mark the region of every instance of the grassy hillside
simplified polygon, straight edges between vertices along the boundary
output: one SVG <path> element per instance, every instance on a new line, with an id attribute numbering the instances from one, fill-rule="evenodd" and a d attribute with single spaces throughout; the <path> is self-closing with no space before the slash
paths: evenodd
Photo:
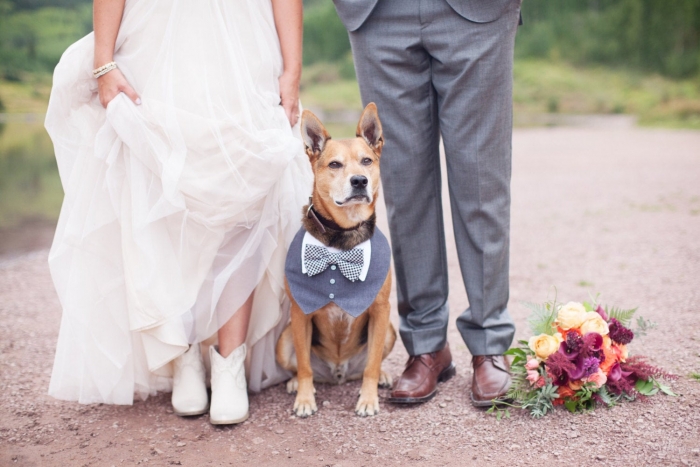
<path id="1" fill-rule="evenodd" d="M 599 66 L 578 67 L 567 63 L 533 59 L 516 60 L 514 71 L 514 109 L 517 123 L 528 125 L 529 117 L 549 113 L 574 114 L 629 114 L 637 116 L 639 125 L 700 129 L 700 78 L 676 80 L 629 69 L 615 69 Z M 305 69 L 302 91 L 302 101 L 305 106 L 334 111 L 344 108 L 361 109 L 361 101 L 356 82 L 350 79 L 343 79 L 337 65 L 317 63 Z"/>

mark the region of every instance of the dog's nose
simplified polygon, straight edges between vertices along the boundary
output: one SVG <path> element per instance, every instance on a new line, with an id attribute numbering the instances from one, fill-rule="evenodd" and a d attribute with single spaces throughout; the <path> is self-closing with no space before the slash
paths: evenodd
<path id="1" fill-rule="evenodd" d="M 368 178 L 362 175 L 355 175 L 351 177 L 350 181 L 353 188 L 366 188 L 368 184 Z"/>

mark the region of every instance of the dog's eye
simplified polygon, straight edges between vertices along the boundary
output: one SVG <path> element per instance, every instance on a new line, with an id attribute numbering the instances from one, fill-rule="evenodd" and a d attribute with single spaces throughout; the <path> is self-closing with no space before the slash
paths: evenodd
<path id="1" fill-rule="evenodd" d="M 336 161 L 332 161 L 331 163 L 330 161 L 329 167 L 333 169 L 337 169 L 342 168 L 342 164 L 341 163 Z"/>
<path id="2" fill-rule="evenodd" d="M 371 158 L 364 158 L 362 161 L 362 165 L 363 165 L 367 166 L 372 164 L 372 162 L 373 162 Z"/>

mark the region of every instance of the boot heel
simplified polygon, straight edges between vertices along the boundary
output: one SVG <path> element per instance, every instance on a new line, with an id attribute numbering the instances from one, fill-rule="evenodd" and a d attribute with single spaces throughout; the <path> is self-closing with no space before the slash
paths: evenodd
<path id="1" fill-rule="evenodd" d="M 439 382 L 443 382 L 447 381 L 456 375 L 456 367 L 454 363 L 450 363 L 450 365 L 446 369 L 442 371 L 438 377 L 437 381 Z"/>

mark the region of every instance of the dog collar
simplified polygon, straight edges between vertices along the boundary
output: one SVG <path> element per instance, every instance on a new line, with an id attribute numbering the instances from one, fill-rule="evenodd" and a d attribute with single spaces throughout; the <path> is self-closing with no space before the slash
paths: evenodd
<path id="1" fill-rule="evenodd" d="M 351 231 L 356 230 L 366 221 L 363 221 L 356 225 L 350 228 L 343 228 L 333 221 L 324 217 L 315 210 L 313 204 L 311 196 L 309 199 L 309 204 L 306 215 L 315 223 L 321 233 L 326 233 L 327 229 L 338 231 Z"/>

